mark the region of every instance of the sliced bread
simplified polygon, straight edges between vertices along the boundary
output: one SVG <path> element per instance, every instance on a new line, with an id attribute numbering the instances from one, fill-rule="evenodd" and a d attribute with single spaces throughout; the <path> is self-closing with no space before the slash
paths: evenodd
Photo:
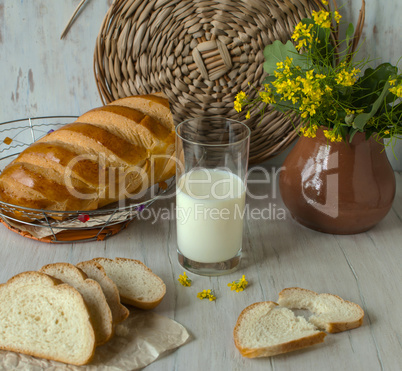
<path id="1" fill-rule="evenodd" d="M 270 301 L 255 303 L 249 306 L 242 311 L 237 321 L 234 331 L 234 341 L 237 348 L 244 357 L 251 358 L 272 356 L 304 348 L 324 341 L 326 334 L 316 329 L 315 326 L 309 323 L 302 317 L 296 317 L 290 309 L 278 306 L 277 303 Z"/>
<path id="2" fill-rule="evenodd" d="M 282 306 L 294 309 L 306 309 L 314 313 L 308 320 L 320 329 L 332 333 L 340 332 L 352 329 L 361 326 L 363 321 L 364 313 L 363 309 L 358 305 L 352 302 L 344 300 L 338 296 L 326 293 L 322 294 L 318 294 L 313 291 L 295 287 L 282 290 L 279 294 L 279 298 L 278 303 Z"/>
<path id="3" fill-rule="evenodd" d="M 122 302 L 143 309 L 153 309 L 161 302 L 166 292 L 166 287 L 161 278 L 156 275 L 146 266 L 141 262 L 137 260 L 122 258 L 111 259 L 105 258 L 94 258 L 93 260 L 99 263 L 105 270 L 107 275 L 112 279 L 119 289 L 120 297 Z"/>
<path id="4" fill-rule="evenodd" d="M 81 262 L 76 265 L 80 269 L 85 272 L 88 277 L 98 282 L 102 289 L 112 313 L 113 323 L 116 324 L 121 322 L 125 320 L 129 315 L 129 311 L 126 307 L 121 304 L 120 299 L 119 291 L 115 283 L 107 276 L 106 272 L 102 266 L 95 261 L 91 260 L 89 261 Z"/>
<path id="5" fill-rule="evenodd" d="M 101 345 L 108 341 L 113 336 L 113 328 L 112 315 L 101 287 L 97 282 L 91 279 L 80 269 L 69 263 L 54 263 L 42 267 L 39 271 L 52 276 L 72 286 L 83 296 L 84 300 L 88 307 L 91 319 L 95 332 L 96 346 Z"/>
<path id="6" fill-rule="evenodd" d="M 8 350 L 57 361 L 77 365 L 87 364 L 92 359 L 95 349 L 95 337 L 88 310 L 81 295 L 72 287 L 42 273 L 36 272 L 25 272 L 13 277 L 5 284 L 0 285 L 0 349 Z"/>

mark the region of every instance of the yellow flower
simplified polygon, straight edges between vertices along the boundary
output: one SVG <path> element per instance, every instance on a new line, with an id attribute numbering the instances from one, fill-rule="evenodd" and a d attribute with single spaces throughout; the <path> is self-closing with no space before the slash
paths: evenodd
<path id="1" fill-rule="evenodd" d="M 358 69 L 354 68 L 350 71 L 345 70 L 347 69 L 341 69 L 335 78 L 336 83 L 343 86 L 352 86 L 357 80 L 357 74 L 361 71 Z M 344 68 L 344 65 L 340 67 Z"/>
<path id="2" fill-rule="evenodd" d="M 183 275 L 179 275 L 178 281 L 179 281 L 181 285 L 186 286 L 191 286 L 192 280 L 187 277 L 186 272 L 183 272 Z"/>
<path id="3" fill-rule="evenodd" d="M 328 1 L 327 0 L 323 0 L 321 1 L 323 5 L 328 5 Z"/>
<path id="4" fill-rule="evenodd" d="M 343 138 L 342 137 L 340 134 L 336 134 L 334 131 L 324 130 L 323 129 L 324 136 L 329 140 L 332 142 L 342 142 Z"/>
<path id="5" fill-rule="evenodd" d="M 303 22 L 299 22 L 296 26 L 294 31 L 291 37 L 294 41 L 298 41 L 298 44 L 296 45 L 296 49 L 299 50 L 304 46 L 307 46 L 307 43 L 311 44 L 313 39 L 311 32 L 313 26 L 311 23 L 308 27 L 307 25 L 302 23 Z"/>
<path id="6" fill-rule="evenodd" d="M 247 95 L 242 91 L 240 91 L 236 96 L 236 100 L 240 102 L 244 101 L 246 99 Z"/>
<path id="7" fill-rule="evenodd" d="M 237 112 L 241 112 L 242 108 L 243 105 L 246 104 L 245 100 L 247 99 L 247 95 L 242 91 L 241 91 L 236 95 L 234 103 L 234 107 Z"/>
<path id="8" fill-rule="evenodd" d="M 228 285 L 231 289 L 233 291 L 239 292 L 244 290 L 247 286 L 248 285 L 248 281 L 246 280 L 245 275 L 242 275 L 242 278 L 239 280 L 231 282 L 233 283 L 228 283 Z"/>
<path id="9" fill-rule="evenodd" d="M 340 20 L 342 17 L 338 11 L 335 11 L 334 14 L 334 18 L 337 24 L 338 23 L 339 25 Z"/>
<path id="10" fill-rule="evenodd" d="M 198 293 L 197 296 L 200 300 L 207 299 L 210 301 L 212 301 L 216 300 L 216 298 L 213 293 L 210 289 L 206 290 L 202 290 L 204 291 Z"/>
<path id="11" fill-rule="evenodd" d="M 389 130 L 385 130 L 384 133 L 386 135 L 388 135 L 390 133 Z"/>
<path id="12" fill-rule="evenodd" d="M 248 111 L 245 117 L 245 119 L 249 119 L 251 117 L 250 112 L 251 111 Z"/>
<path id="13" fill-rule="evenodd" d="M 318 128 L 319 127 L 315 124 L 312 125 L 308 127 L 302 127 L 301 126 L 300 131 L 303 135 L 304 136 L 310 138 L 315 138 L 316 136 L 316 132 Z"/>
<path id="14" fill-rule="evenodd" d="M 275 99 L 274 98 L 269 92 L 263 91 L 264 92 L 259 92 L 260 99 L 261 99 L 263 103 L 270 104 L 275 103 Z"/>
<path id="15" fill-rule="evenodd" d="M 389 91 L 395 95 L 400 98 L 402 97 L 402 83 L 398 84 L 398 85 L 394 87 L 389 89 Z"/>
<path id="16" fill-rule="evenodd" d="M 389 80 L 389 82 L 391 86 L 395 85 L 396 81 L 396 79 L 391 79 L 393 80 Z"/>
<path id="17" fill-rule="evenodd" d="M 330 12 L 323 10 L 321 10 L 317 12 L 313 10 L 312 14 L 314 21 L 317 25 L 323 28 L 330 28 L 331 26 L 331 19 Z"/>

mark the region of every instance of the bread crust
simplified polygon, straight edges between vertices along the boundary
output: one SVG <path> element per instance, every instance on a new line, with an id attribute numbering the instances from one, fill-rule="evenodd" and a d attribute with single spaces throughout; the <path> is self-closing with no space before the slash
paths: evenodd
<path id="1" fill-rule="evenodd" d="M 240 340 L 238 334 L 239 329 L 244 318 L 250 310 L 260 305 L 268 305 L 272 309 L 279 306 L 276 302 L 269 301 L 257 302 L 250 305 L 243 310 L 239 316 L 233 332 L 234 340 L 235 345 L 243 357 L 250 358 L 264 357 L 273 356 L 305 348 L 323 342 L 326 335 L 324 332 L 318 332 L 312 335 L 272 346 L 255 348 L 249 348 L 241 346 Z"/>
<path id="2" fill-rule="evenodd" d="M 25 150 L 3 170 L 0 176 L 0 200 L 22 207 L 56 211 L 81 210 L 93 210 L 125 198 L 133 198 L 138 193 L 173 176 L 175 172 L 175 162 L 170 160 L 175 156 L 175 137 L 174 124 L 168 100 L 160 96 L 142 95 L 123 98 L 108 105 L 91 110 L 81 116 L 73 123 L 65 125 L 41 138 Z M 7 213 L 19 220 L 30 221 L 44 218 L 43 213 L 32 214 L 33 217 L 11 212 Z M 54 218 L 62 219 L 62 216 L 53 215 Z"/>
<path id="3" fill-rule="evenodd" d="M 364 312 L 362 308 L 357 304 L 347 300 L 345 300 L 338 296 L 333 294 L 325 293 L 319 294 L 311 290 L 306 289 L 297 287 L 284 288 L 279 294 L 278 302 L 281 303 L 286 297 L 290 295 L 294 292 L 299 293 L 303 293 L 314 297 L 318 299 L 328 297 L 338 300 L 340 304 L 343 304 L 353 306 L 359 314 L 355 320 L 351 321 L 347 321 L 327 322 L 325 326 L 325 330 L 329 333 L 336 333 L 345 331 L 353 329 L 361 326 L 363 322 L 364 316 Z M 316 315 L 320 314 L 312 308 L 307 306 L 298 306 L 293 309 L 305 309 L 309 310 Z"/>

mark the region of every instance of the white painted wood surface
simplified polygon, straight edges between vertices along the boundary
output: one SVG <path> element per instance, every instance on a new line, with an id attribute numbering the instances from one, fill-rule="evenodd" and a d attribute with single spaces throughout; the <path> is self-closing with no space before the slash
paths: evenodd
<path id="1" fill-rule="evenodd" d="M 67 22 L 80 0 L 0 0 L 0 122 L 28 117 L 58 115 L 78 115 L 102 104 L 97 91 L 92 66 L 95 41 L 103 19 L 113 0 L 88 0 L 78 16 L 66 38 L 60 41 L 60 36 Z M 396 64 L 402 54 L 402 23 L 400 19 L 402 12 L 402 0 L 366 0 L 366 20 L 363 37 L 365 42 L 361 47 L 360 56 L 371 56 L 373 66 L 386 61 Z M 362 0 L 337 0 L 345 25 L 352 21 L 356 23 Z M 398 143 L 396 150 L 397 159 L 388 151 L 393 168 L 402 171 L 402 144 Z M 270 160 L 271 164 L 281 165 L 285 155 Z"/>
<path id="2" fill-rule="evenodd" d="M 397 174 L 398 190 L 393 208 L 387 217 L 371 231 L 357 236 L 336 236 L 321 234 L 299 226 L 287 216 L 287 220 L 248 220 L 243 262 L 239 272 L 224 277 L 210 278 L 188 275 L 194 280 L 191 288 L 181 287 L 176 280 L 183 270 L 177 263 L 174 220 L 159 221 L 154 224 L 149 220 L 136 221 L 120 234 L 102 242 L 81 244 L 47 245 L 21 237 L 0 226 L 0 282 L 4 282 L 13 275 L 26 270 L 36 270 L 45 264 L 61 261 L 73 263 L 99 256 L 113 257 L 118 256 L 140 259 L 162 277 L 167 285 L 167 295 L 156 311 L 180 322 L 190 331 L 192 339 L 188 344 L 158 360 L 146 369 L 153 370 L 323 370 L 400 370 L 402 363 L 402 323 L 400 315 L 402 292 L 402 175 Z M 0 0 L 0 122 L 27 117 L 68 114 L 77 115 L 102 104 L 96 88 L 92 67 L 93 51 L 96 37 L 111 0 L 88 0 L 65 39 L 60 41 L 60 33 L 80 0 Z M 290 286 L 299 286 L 321 292 L 330 292 L 360 304 L 367 313 L 362 328 L 335 335 L 328 335 L 324 344 L 290 354 L 267 359 L 251 360 L 242 358 L 233 345 L 232 333 L 237 317 L 243 308 L 256 301 L 276 299 L 280 290 Z M 367 13 L 364 33 L 365 43 L 360 51 L 362 56 L 370 55 L 375 64 L 388 61 L 396 64 L 402 54 L 402 0 L 366 0 Z M 345 21 L 356 21 L 361 0 L 346 0 L 337 2 L 344 5 L 341 11 Z M 248 289 L 241 293 L 230 292 L 227 283 L 239 278 L 244 273 L 251 283 Z M 250 208 L 262 209 L 275 204 L 278 212 L 283 206 L 279 198 L 271 198 L 260 201 L 250 201 Z M 196 297 L 197 291 L 212 287 L 218 298 L 216 302 L 199 301 Z M 399 161 L 390 156 L 394 168 L 401 170 L 402 146 L 399 142 L 396 153 Z M 262 195 L 272 191 L 269 185 L 251 186 Z M 172 206 L 169 200 L 154 204 L 153 210 Z M 284 156 L 269 163 L 280 164 Z"/>
<path id="3" fill-rule="evenodd" d="M 0 225 L 0 282 L 4 282 L 12 276 L 22 271 L 35 270 L 48 263 L 61 262 L 77 263 L 97 256 L 134 258 L 142 261 L 164 280 L 167 286 L 167 293 L 156 312 L 174 319 L 185 326 L 191 334 L 191 340 L 179 349 L 164 356 L 149 366 L 147 370 L 210 371 L 233 370 L 351 370 L 358 371 L 385 370 L 394 371 L 402 369 L 402 324 L 400 310 L 402 303 L 402 175 L 397 173 L 397 192 L 393 208 L 383 221 L 367 233 L 351 236 L 338 236 L 323 234 L 304 228 L 293 221 L 286 212 L 285 221 L 280 217 L 284 207 L 276 185 L 249 183 L 250 193 L 266 198 L 258 200 L 247 199 L 250 210 L 261 210 L 271 208 L 271 220 L 247 218 L 243 258 L 240 270 L 227 276 L 215 277 L 203 277 L 187 273 L 193 281 L 193 287 L 182 287 L 176 280 L 183 271 L 177 261 L 175 219 L 154 220 L 145 215 L 117 235 L 101 242 L 54 245 L 41 243 L 19 236 Z M 267 300 L 277 301 L 278 293 L 284 288 L 294 286 L 302 287 L 319 292 L 329 292 L 361 305 L 366 313 L 362 327 L 339 334 L 329 334 L 324 343 L 307 349 L 270 358 L 249 360 L 241 357 L 233 343 L 232 333 L 237 317 L 246 306 L 255 302 Z M 244 273 L 251 284 L 244 292 L 235 293 L 226 284 L 240 278 Z M 200 290 L 212 288 L 218 298 L 215 302 L 201 301 L 195 296 Z M 154 204 L 152 208 L 155 213 L 166 208 L 172 210 L 175 200 L 163 200 Z M 252 179 L 265 179 L 257 171 L 252 173 Z M 267 210 L 263 215 L 269 217 Z"/>

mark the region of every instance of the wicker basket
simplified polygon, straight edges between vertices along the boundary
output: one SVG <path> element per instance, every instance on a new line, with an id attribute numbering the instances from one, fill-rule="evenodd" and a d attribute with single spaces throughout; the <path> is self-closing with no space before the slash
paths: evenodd
<path id="1" fill-rule="evenodd" d="M 156 201 L 162 197 L 169 197 L 169 192 L 175 188 L 175 181 L 174 177 L 166 181 L 155 185 L 133 198 L 110 204 L 100 209 L 81 211 L 77 210 L 63 211 L 41 210 L 10 204 L 0 200 L 0 222 L 13 231 L 23 236 L 44 242 L 57 243 L 85 242 L 102 240 L 123 230 L 130 223 L 140 216 L 142 212 Z M 29 118 L 0 123 L 0 172 L 25 149 L 34 142 L 48 133 L 76 120 L 77 116 L 49 116 L 43 117 Z"/>
<path id="2" fill-rule="evenodd" d="M 286 43 L 298 22 L 320 6 L 320 0 L 220 0 L 216 1 L 200 0 L 115 0 L 104 19 L 97 40 L 94 55 L 94 71 L 99 92 L 104 103 L 126 96 L 161 91 L 168 96 L 176 124 L 187 118 L 202 115 L 215 115 L 244 120 L 244 113 L 238 114 L 233 107 L 235 96 L 241 90 L 256 94 L 248 86 L 248 81 L 257 86 L 262 83 L 265 76 L 263 69 L 263 48 L 278 39 Z M 257 109 L 246 122 L 252 130 L 250 157 L 250 163 L 259 163 L 280 153 L 293 141 L 297 134 L 293 127 L 298 124 L 298 117 L 285 118 L 281 113 L 268 109 L 262 120 Z"/>

